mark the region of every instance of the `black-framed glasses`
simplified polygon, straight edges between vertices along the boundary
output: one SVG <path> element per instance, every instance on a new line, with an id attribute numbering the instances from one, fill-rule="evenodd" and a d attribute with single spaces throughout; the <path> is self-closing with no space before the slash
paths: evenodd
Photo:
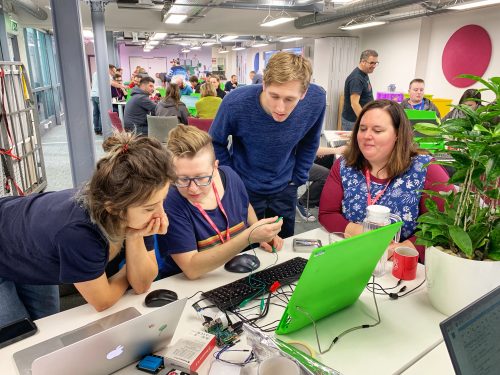
<path id="1" fill-rule="evenodd" d="M 201 187 L 207 186 L 211 183 L 215 169 L 213 169 L 211 175 L 207 176 L 201 176 L 192 178 L 186 177 L 179 177 L 174 183 L 174 185 L 180 188 L 186 188 L 190 186 L 191 182 L 193 182 L 196 186 Z"/>

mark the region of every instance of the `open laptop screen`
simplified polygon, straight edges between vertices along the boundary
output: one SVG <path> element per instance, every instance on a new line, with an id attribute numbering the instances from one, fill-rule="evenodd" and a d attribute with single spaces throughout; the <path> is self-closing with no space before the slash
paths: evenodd
<path id="1" fill-rule="evenodd" d="M 466 375 L 470 374 L 479 375 L 499 375 L 500 363 L 500 286 L 442 322 L 440 326 L 455 372 L 459 375 Z"/>

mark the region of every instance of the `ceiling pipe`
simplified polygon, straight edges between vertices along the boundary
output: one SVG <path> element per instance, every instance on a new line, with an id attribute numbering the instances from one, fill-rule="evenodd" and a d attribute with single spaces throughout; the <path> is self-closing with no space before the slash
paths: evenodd
<path id="1" fill-rule="evenodd" d="M 384 12 L 401 7 L 423 3 L 425 1 L 397 0 L 370 0 L 366 1 L 356 2 L 350 5 L 346 5 L 337 9 L 332 12 L 324 13 L 317 13 L 297 18 L 294 22 L 295 27 L 299 29 L 315 26 L 322 24 L 351 19 L 361 16 L 367 16 Z"/>
<path id="2" fill-rule="evenodd" d="M 48 16 L 47 12 L 43 9 L 39 7 L 30 0 L 11 0 L 11 3 L 15 6 L 17 6 L 21 8 L 28 13 L 34 17 L 40 20 L 47 20 Z"/>

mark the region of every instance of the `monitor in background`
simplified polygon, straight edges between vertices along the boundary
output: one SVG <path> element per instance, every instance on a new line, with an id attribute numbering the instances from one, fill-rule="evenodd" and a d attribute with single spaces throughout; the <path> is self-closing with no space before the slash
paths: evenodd
<path id="1" fill-rule="evenodd" d="M 414 137 L 415 141 L 419 146 L 419 148 L 427 150 L 431 153 L 442 151 L 445 150 L 444 142 L 434 137 L 430 136 L 414 131 Z M 434 111 L 426 111 L 422 110 L 404 109 L 405 112 L 413 127 L 416 123 L 431 123 L 439 126 L 438 119 Z"/>
<path id="2" fill-rule="evenodd" d="M 442 322 L 440 326 L 456 375 L 466 375 L 470 374 L 481 375 L 495 375 L 499 373 L 500 364 L 500 285 L 498 287 Z"/>

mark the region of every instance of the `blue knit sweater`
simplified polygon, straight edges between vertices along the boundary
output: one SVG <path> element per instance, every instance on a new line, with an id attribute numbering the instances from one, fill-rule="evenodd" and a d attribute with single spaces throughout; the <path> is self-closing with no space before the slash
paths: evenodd
<path id="1" fill-rule="evenodd" d="M 304 99 L 300 101 L 287 119 L 283 122 L 276 122 L 270 115 L 265 112 L 260 103 L 259 97 L 262 92 L 262 85 L 248 85 L 232 91 L 223 101 L 209 132 L 213 139 L 216 156 L 222 165 L 229 165 L 239 174 L 248 190 L 253 192 L 267 195 L 282 191 L 290 181 L 300 186 L 306 182 L 309 170 L 313 162 L 319 143 L 326 103 L 325 91 L 319 86 L 311 84 Z M 228 147 L 228 135 L 232 135 L 232 145 L 229 151 Z"/>

